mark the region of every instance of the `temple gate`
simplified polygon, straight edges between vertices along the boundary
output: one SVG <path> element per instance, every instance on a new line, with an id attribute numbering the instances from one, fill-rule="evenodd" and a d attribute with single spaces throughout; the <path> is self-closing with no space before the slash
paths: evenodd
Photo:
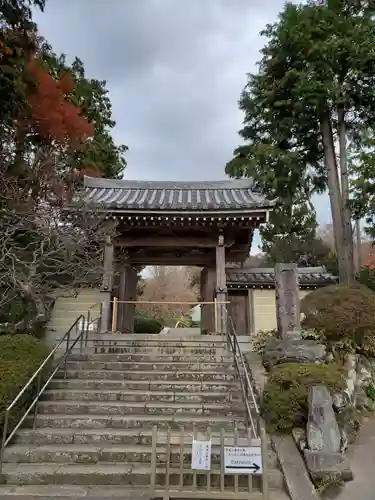
<path id="1" fill-rule="evenodd" d="M 135 301 L 137 278 L 135 265 L 172 265 L 195 266 L 203 268 L 201 275 L 201 298 L 203 302 L 216 301 L 220 303 L 227 301 L 226 262 L 243 262 L 249 254 L 254 230 L 267 221 L 272 205 L 261 195 L 252 190 L 252 181 L 247 179 L 203 182 L 177 182 L 118 180 L 85 177 L 83 197 L 97 210 L 105 212 L 108 223 L 116 225 L 116 236 L 107 238 L 105 245 L 103 273 L 101 292 L 102 299 L 101 332 L 109 331 L 111 323 L 111 304 L 115 292 L 119 301 L 117 324 L 120 331 L 133 332 L 135 304 L 123 302 Z M 202 306 L 202 328 L 210 332 L 215 331 L 213 308 Z M 226 322 L 220 313 L 216 328 L 218 333 L 226 333 Z"/>

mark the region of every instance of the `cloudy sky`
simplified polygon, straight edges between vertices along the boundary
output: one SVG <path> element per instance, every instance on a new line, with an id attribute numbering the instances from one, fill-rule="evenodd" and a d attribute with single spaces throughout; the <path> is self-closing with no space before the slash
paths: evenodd
<path id="1" fill-rule="evenodd" d="M 264 43 L 259 33 L 266 23 L 274 21 L 283 5 L 284 0 L 47 0 L 46 11 L 34 17 L 42 35 L 46 37 L 57 53 L 65 53 L 70 60 L 76 55 L 83 60 L 89 76 L 107 81 L 113 106 L 113 112 L 117 125 L 114 133 L 115 141 L 129 145 L 128 162 L 125 177 L 131 179 L 164 180 L 210 180 L 223 178 L 225 165 L 239 141 L 237 131 L 241 125 L 242 116 L 237 107 L 237 101 L 246 81 L 246 73 L 254 71 L 260 49 Z M 316 205 L 319 220 L 323 223 L 329 220 L 328 204 L 324 197 Z"/>

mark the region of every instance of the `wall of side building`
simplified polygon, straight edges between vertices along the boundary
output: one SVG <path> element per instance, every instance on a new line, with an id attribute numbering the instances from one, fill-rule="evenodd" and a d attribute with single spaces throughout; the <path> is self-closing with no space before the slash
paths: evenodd
<path id="1" fill-rule="evenodd" d="M 88 311 L 91 308 L 91 318 L 97 318 L 100 314 L 100 302 L 101 300 L 99 288 L 82 288 L 76 293 L 69 296 L 61 297 L 56 299 L 52 312 L 50 320 L 47 326 L 46 341 L 52 348 L 65 334 L 80 315 L 87 317 Z"/>
<path id="2" fill-rule="evenodd" d="M 254 326 L 255 334 L 260 331 L 270 330 L 277 328 L 276 312 L 275 291 L 274 289 L 253 289 L 254 317 Z M 307 295 L 312 289 L 300 289 L 299 294 L 301 299 Z"/>

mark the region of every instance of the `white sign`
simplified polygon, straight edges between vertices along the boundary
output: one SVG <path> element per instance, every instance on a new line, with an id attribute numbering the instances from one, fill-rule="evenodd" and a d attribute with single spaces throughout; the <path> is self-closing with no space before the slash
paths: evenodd
<path id="1" fill-rule="evenodd" d="M 203 441 L 193 440 L 192 445 L 192 470 L 202 470 L 209 471 L 211 468 L 211 441 Z"/>
<path id="2" fill-rule="evenodd" d="M 251 447 L 245 447 L 236 446 L 232 447 L 224 447 L 224 466 L 226 474 L 251 474 L 258 475 L 262 474 L 262 464 L 261 447 L 257 446 Z"/>

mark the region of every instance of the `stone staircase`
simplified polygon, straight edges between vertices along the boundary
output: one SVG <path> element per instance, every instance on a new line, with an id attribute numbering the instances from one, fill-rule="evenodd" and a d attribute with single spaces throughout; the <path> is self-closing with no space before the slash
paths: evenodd
<path id="1" fill-rule="evenodd" d="M 211 499 L 220 486 L 221 445 L 248 444 L 248 433 L 244 423 L 244 410 L 239 383 L 235 380 L 232 360 L 224 342 L 211 342 L 203 337 L 198 341 L 165 340 L 155 341 L 132 341 L 128 344 L 99 342 L 82 355 L 76 354 L 70 356 L 65 377 L 62 369 L 51 382 L 39 403 L 35 429 L 25 428 L 18 432 L 13 443 L 5 449 L 3 474 L 6 484 L 0 487 L 0 498 L 40 499 L 55 497 L 70 499 L 85 497 L 89 499 L 124 498 L 150 498 L 147 494 L 152 466 L 152 447 L 157 425 L 157 439 L 155 459 L 155 475 L 156 489 L 163 490 L 166 481 L 167 459 L 169 454 L 169 488 L 178 491 L 183 469 L 183 488 L 191 491 L 196 481 L 198 492 L 207 477 L 206 473 L 194 475 L 191 470 L 191 442 L 193 435 L 205 437 L 208 430 L 212 441 Z M 267 458 L 270 499 L 281 500 L 288 498 L 283 491 L 283 477 L 277 466 L 276 457 L 269 445 Z M 228 498 L 239 498 L 236 493 L 248 488 L 248 476 L 239 476 L 238 481 L 232 476 L 225 476 L 225 491 L 231 492 Z M 254 476 L 252 490 L 246 498 L 253 500 L 262 500 L 260 477 Z M 203 494 L 193 498 L 209 498 Z M 177 498 L 185 498 L 180 491 Z"/>

